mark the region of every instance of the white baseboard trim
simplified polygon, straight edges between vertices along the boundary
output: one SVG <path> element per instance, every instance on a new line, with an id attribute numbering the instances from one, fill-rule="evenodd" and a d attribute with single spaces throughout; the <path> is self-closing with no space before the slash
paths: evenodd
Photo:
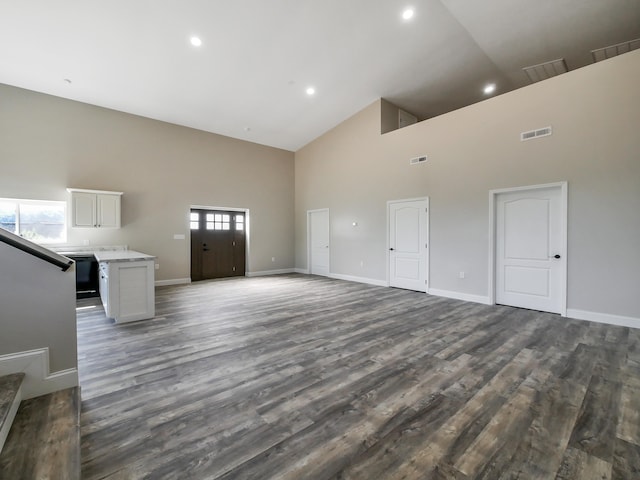
<path id="1" fill-rule="evenodd" d="M 0 429 L 0 451 L 1 453 L 7 438 L 14 419 L 20 404 L 23 398 L 22 391 L 22 384 L 16 393 L 16 395 L 8 413 L 5 421 Z"/>
<path id="2" fill-rule="evenodd" d="M 476 295 L 463 293 L 461 292 L 443 290 L 430 288 L 427 292 L 428 294 L 438 296 L 455 299 L 488 305 L 491 305 L 489 298 L 485 296 Z"/>
<path id="3" fill-rule="evenodd" d="M 386 287 L 389 286 L 385 280 L 381 280 L 373 279 L 365 277 L 360 277 L 348 275 L 329 273 L 328 277 L 331 278 L 348 281 Z"/>
<path id="4" fill-rule="evenodd" d="M 640 329 L 640 318 L 629 317 L 609 314 L 573 309 L 567 309 L 567 317 L 582 320 L 597 322 L 607 324 Z"/>
<path id="5" fill-rule="evenodd" d="M 291 268 L 287 269 L 283 269 L 263 271 L 247 272 L 246 275 L 248 277 L 254 277 L 274 275 L 292 273 L 296 272 L 295 271 L 295 270 Z"/>
<path id="6" fill-rule="evenodd" d="M 14 373 L 24 372 L 25 376 L 22 387 L 22 399 L 27 399 L 55 392 L 56 391 L 79 386 L 78 372 L 76 368 L 50 373 L 49 366 L 49 348 L 35 349 L 37 350 L 26 351 L 0 356 L 0 375 L 6 375 Z"/>
<path id="7" fill-rule="evenodd" d="M 159 280 L 155 281 L 155 286 L 168 286 L 173 285 L 190 284 L 191 282 L 191 278 L 179 278 L 177 279 Z"/>
<path id="8" fill-rule="evenodd" d="M 307 269 L 295 268 L 294 271 L 295 273 L 304 274 L 309 274 L 309 270 Z"/>

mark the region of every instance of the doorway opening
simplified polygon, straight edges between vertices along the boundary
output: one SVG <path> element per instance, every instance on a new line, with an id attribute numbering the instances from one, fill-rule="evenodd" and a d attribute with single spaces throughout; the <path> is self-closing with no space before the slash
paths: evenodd
<path id="1" fill-rule="evenodd" d="M 248 222 L 246 210 L 191 208 L 190 213 L 191 255 L 191 280 L 195 281 L 238 276 L 246 276 L 246 255 Z"/>

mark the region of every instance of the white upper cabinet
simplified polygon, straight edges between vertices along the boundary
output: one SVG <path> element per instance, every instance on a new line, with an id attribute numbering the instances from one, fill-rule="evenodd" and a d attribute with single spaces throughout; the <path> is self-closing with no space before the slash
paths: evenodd
<path id="1" fill-rule="evenodd" d="M 121 224 L 121 194 L 97 194 L 97 217 L 98 227 L 103 228 L 120 228 Z"/>
<path id="2" fill-rule="evenodd" d="M 122 192 L 97 191 L 93 190 L 77 189 L 68 188 L 67 190 L 71 193 L 71 226 L 74 228 L 120 228 L 121 224 L 121 200 Z"/>
<path id="3" fill-rule="evenodd" d="M 82 192 L 71 192 L 71 227 L 88 227 L 92 228 L 97 226 L 97 195 L 95 194 Z"/>

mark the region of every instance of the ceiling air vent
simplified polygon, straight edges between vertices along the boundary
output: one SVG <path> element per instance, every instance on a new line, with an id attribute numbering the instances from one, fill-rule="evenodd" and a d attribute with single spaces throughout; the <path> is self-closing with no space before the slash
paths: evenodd
<path id="1" fill-rule="evenodd" d="M 523 70 L 529 79 L 531 83 L 535 83 L 539 81 L 545 80 L 564 73 L 568 72 L 567 64 L 563 58 L 554 60 L 540 64 L 527 67 L 524 67 Z"/>
<path id="2" fill-rule="evenodd" d="M 524 141 L 536 138 L 552 135 L 552 126 L 542 128 L 525 132 L 521 132 L 521 141 Z"/>
<path id="3" fill-rule="evenodd" d="M 591 51 L 592 57 L 594 63 L 623 54 L 636 49 L 640 49 L 640 39 L 636 39 L 630 41 L 621 43 L 614 45 L 594 50 Z"/>
<path id="4" fill-rule="evenodd" d="M 427 156 L 425 155 L 417 157 L 415 157 L 410 159 L 409 164 L 412 165 L 416 165 L 421 163 L 425 163 L 427 160 Z"/>

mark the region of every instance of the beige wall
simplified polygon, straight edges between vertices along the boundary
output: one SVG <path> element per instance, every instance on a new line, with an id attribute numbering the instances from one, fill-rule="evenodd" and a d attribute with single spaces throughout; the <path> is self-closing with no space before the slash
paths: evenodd
<path id="1" fill-rule="evenodd" d="M 67 187 L 122 191 L 122 229 L 113 230 L 70 229 L 68 243 L 76 246 L 88 241 L 93 245 L 125 244 L 133 249 L 158 256 L 160 267 L 155 273 L 158 280 L 182 279 L 190 276 L 190 256 L 188 213 L 190 205 L 250 208 L 251 236 L 248 270 L 254 272 L 293 268 L 293 197 L 294 167 L 293 153 L 67 100 L 7 86 L 0 84 L 0 197 L 68 200 Z M 186 234 L 186 240 L 173 240 L 173 234 Z"/>
<path id="2" fill-rule="evenodd" d="M 122 230 L 70 230 L 69 244 L 122 244 L 159 256 L 158 280 L 189 277 L 189 241 L 172 240 L 175 233 L 188 234 L 187 212 L 191 204 L 247 208 L 251 209 L 251 240 L 250 271 L 286 269 L 294 266 L 306 269 L 306 210 L 330 207 L 332 243 L 331 271 L 335 274 L 386 281 L 386 201 L 428 195 L 431 201 L 431 288 L 483 297 L 488 295 L 488 193 L 490 189 L 564 181 L 569 181 L 569 271 L 568 308 L 639 318 L 640 216 L 640 93 L 635 80 L 640 77 L 640 50 L 603 62 L 380 136 L 381 104 L 380 100 L 295 153 L 295 246 L 294 241 L 294 154 L 288 152 L 6 86 L 0 85 L 0 196 L 67 200 L 66 187 L 124 191 Z M 554 136 L 520 143 L 519 132 L 548 125 L 554 127 Z M 428 154 L 428 164 L 409 166 L 408 158 Z M 466 271 L 466 279 L 458 279 L 458 271 Z"/>
<path id="3" fill-rule="evenodd" d="M 640 77 L 640 51 L 636 51 L 380 136 L 381 101 L 376 102 L 296 153 L 296 268 L 307 269 L 306 210 L 329 207 L 331 219 L 331 273 L 374 280 L 386 280 L 386 201 L 423 196 L 430 196 L 430 288 L 480 297 L 488 297 L 489 189 L 569 181 L 568 308 L 640 319 L 640 133 L 640 91 L 637 82 Z M 552 125 L 553 136 L 521 143 L 519 132 Z M 429 156 L 428 164 L 409 166 L 409 158 L 424 154 Z M 458 279 L 459 271 L 466 271 L 466 279 Z"/>
<path id="4" fill-rule="evenodd" d="M 380 102 L 380 113 L 381 111 L 380 130 L 382 134 L 384 134 L 399 129 L 399 109 L 400 108 L 385 100 L 383 98 Z"/>

